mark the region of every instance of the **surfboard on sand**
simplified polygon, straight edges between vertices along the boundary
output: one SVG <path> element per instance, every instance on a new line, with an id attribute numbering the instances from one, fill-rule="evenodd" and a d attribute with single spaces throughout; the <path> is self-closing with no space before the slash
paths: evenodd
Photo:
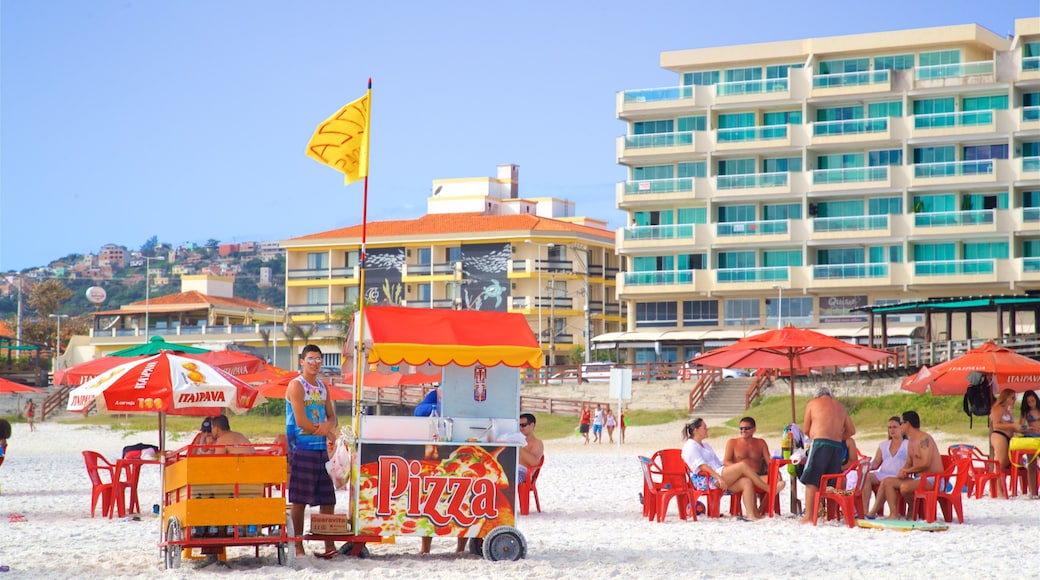
<path id="1" fill-rule="evenodd" d="M 890 530 L 905 532 L 912 531 L 921 531 L 932 532 L 945 531 L 949 529 L 949 524 L 939 522 L 929 523 L 921 521 L 874 519 L 876 520 L 856 519 L 857 526 L 864 528 Z"/>

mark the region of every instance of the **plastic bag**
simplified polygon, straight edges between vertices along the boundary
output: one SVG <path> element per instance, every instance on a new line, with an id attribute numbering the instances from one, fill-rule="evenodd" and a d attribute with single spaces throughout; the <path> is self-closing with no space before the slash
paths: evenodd
<path id="1" fill-rule="evenodd" d="M 349 484 L 351 465 L 351 452 L 344 440 L 341 438 L 335 442 L 335 449 L 330 459 L 326 464 L 326 468 L 333 481 L 335 489 L 340 490 L 347 490 Z"/>

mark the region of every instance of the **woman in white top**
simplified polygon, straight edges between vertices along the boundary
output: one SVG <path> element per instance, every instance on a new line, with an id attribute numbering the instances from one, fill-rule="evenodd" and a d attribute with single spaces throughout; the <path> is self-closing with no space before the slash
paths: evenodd
<path id="1" fill-rule="evenodd" d="M 683 434 L 686 440 L 681 451 L 683 459 L 691 470 L 694 486 L 700 489 L 717 488 L 740 494 L 748 517 L 752 519 L 761 519 L 755 500 L 756 489 L 769 493 L 768 482 L 756 474 L 747 464 L 740 462 L 725 466 L 706 440 L 708 433 L 708 427 L 703 419 L 699 418 L 684 426 Z M 779 481 L 777 488 L 778 493 L 784 486 L 784 481 Z"/>
<path id="2" fill-rule="evenodd" d="M 900 469 L 905 466 L 907 458 L 907 441 L 900 433 L 901 420 L 899 416 L 893 416 L 888 421 L 888 441 L 880 445 L 871 463 L 871 470 L 866 474 L 862 490 L 862 497 L 863 505 L 868 511 L 868 518 L 876 517 L 884 503 L 884 498 L 878 494 L 872 507 L 870 503 L 870 497 L 883 479 L 897 477 Z"/>

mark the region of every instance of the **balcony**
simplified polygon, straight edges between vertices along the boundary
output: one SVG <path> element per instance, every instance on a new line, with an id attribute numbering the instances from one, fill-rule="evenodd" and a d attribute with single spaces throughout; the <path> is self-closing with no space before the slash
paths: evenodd
<path id="1" fill-rule="evenodd" d="M 873 93 L 882 93 L 891 91 L 891 71 L 887 70 L 853 72 L 822 75 L 813 75 L 812 80 L 812 97 L 816 98 L 849 95 L 857 95 Z"/>
<path id="2" fill-rule="evenodd" d="M 986 281 L 995 281 L 996 259 L 971 259 L 969 260 L 927 261 L 919 261 L 914 263 L 914 271 L 915 279 L 923 278 L 954 277 L 948 282 L 963 282 L 959 277 L 968 276 L 976 276 L 982 278 Z M 977 280 L 964 280 L 968 282 Z"/>
<path id="3" fill-rule="evenodd" d="M 741 150 L 751 148 L 787 146 L 791 144 L 791 131 L 789 125 L 770 125 L 772 126 L 746 127 L 719 129 L 715 131 L 716 143 L 716 150 L 723 151 Z"/>
<path id="4" fill-rule="evenodd" d="M 1032 175 L 1025 175 L 1040 172 L 1040 156 L 1022 157 L 1022 179 L 1036 179 L 1040 176 Z"/>
<path id="5" fill-rule="evenodd" d="M 287 274 L 288 280 L 317 280 L 340 279 L 352 279 L 357 278 L 357 267 L 340 267 L 338 268 L 322 268 L 292 269 L 288 270 Z"/>
<path id="6" fill-rule="evenodd" d="M 746 237 L 749 236 L 770 236 L 774 235 L 787 236 L 789 233 L 790 225 L 789 220 L 763 220 L 761 221 L 737 222 L 721 222 L 716 224 L 716 236 L 720 238 L 734 236 Z M 725 240 L 717 240 L 717 242 L 722 242 Z"/>
<path id="7" fill-rule="evenodd" d="M 1020 132 L 1040 130 L 1040 106 L 1025 106 L 1027 107 L 1022 107 L 1021 122 L 1018 129 Z"/>
<path id="8" fill-rule="evenodd" d="M 720 191 L 740 189 L 774 189 L 778 192 L 784 193 L 789 192 L 789 172 L 772 172 L 770 173 L 740 174 L 732 175 L 720 175 L 716 177 L 716 190 Z"/>
<path id="9" fill-rule="evenodd" d="M 1022 211 L 1024 223 L 1040 223 L 1040 207 L 1025 207 Z"/>
<path id="10" fill-rule="evenodd" d="M 832 143 L 844 143 L 866 141 L 891 140 L 889 118 L 872 118 L 870 119 L 855 119 L 818 122 L 812 123 L 812 145 L 818 145 Z"/>
<path id="11" fill-rule="evenodd" d="M 981 228 L 974 228 L 970 231 L 994 231 L 995 217 L 996 210 L 989 209 L 987 210 L 976 210 L 941 212 L 917 213 L 913 215 L 914 220 L 913 224 L 915 228 L 961 228 L 977 226 L 988 226 Z"/>
<path id="12" fill-rule="evenodd" d="M 779 266 L 777 267 L 728 268 L 721 268 L 715 271 L 716 275 L 716 280 L 719 284 L 728 283 L 765 283 L 786 282 L 790 280 L 790 268 L 786 266 Z"/>
<path id="13" fill-rule="evenodd" d="M 671 178 L 667 179 L 637 180 L 618 182 L 616 189 L 616 201 L 619 208 L 663 202 L 687 201 L 695 197 L 695 178 Z M 702 182 L 700 187 L 704 189 L 711 189 L 705 178 L 699 178 Z"/>
<path id="14" fill-rule="evenodd" d="M 812 171 L 812 191 L 839 191 L 859 189 L 868 187 L 872 189 L 891 187 L 889 166 L 878 166 L 876 167 L 855 167 L 832 169 L 818 169 Z"/>
<path id="15" fill-rule="evenodd" d="M 623 242 L 646 241 L 673 240 L 694 241 L 694 224 L 673 224 L 671 225 L 637 226 L 631 226 L 623 229 Z"/>
<path id="16" fill-rule="evenodd" d="M 992 133 L 997 130 L 995 119 L 996 115 L 993 110 L 982 110 L 978 111 L 965 111 L 952 113 L 922 114 L 913 116 L 912 138 L 919 138 L 945 136 L 961 136 L 967 134 Z"/>
<path id="17" fill-rule="evenodd" d="M 871 215 L 869 216 L 850 216 L 815 218 L 812 219 L 813 239 L 840 239 L 850 237 L 850 234 L 856 234 L 852 237 L 869 235 L 880 236 L 890 235 L 890 219 L 888 215 Z"/>
<path id="18" fill-rule="evenodd" d="M 678 161 L 687 159 L 689 155 L 698 151 L 707 151 L 711 149 L 708 133 L 703 131 L 688 131 L 684 132 L 657 133 L 617 137 L 616 152 L 619 164 L 638 164 L 650 162 Z"/>
<path id="19" fill-rule="evenodd" d="M 790 99 L 790 83 L 788 79 L 760 79 L 755 80 L 717 83 L 714 87 L 716 104 L 743 102 L 785 100 Z"/>
<path id="20" fill-rule="evenodd" d="M 989 183 L 997 181 L 995 159 L 982 159 L 980 160 L 960 161 L 918 164 L 913 164 L 913 176 L 911 182 L 912 187 L 932 185 L 939 185 L 973 183 Z"/>
<path id="21" fill-rule="evenodd" d="M 711 87 L 682 86 L 672 87 L 640 89 L 624 91 L 617 93 L 616 108 L 619 118 L 623 119 L 650 118 L 664 114 L 677 114 L 695 107 L 705 107 L 710 104 L 711 96 L 707 89 Z"/>
<path id="22" fill-rule="evenodd" d="M 991 61 L 972 62 L 918 67 L 914 69 L 914 89 L 957 87 L 968 85 L 996 83 L 995 68 L 995 62 Z"/>
<path id="23" fill-rule="evenodd" d="M 633 286 L 664 286 L 682 284 L 692 284 L 694 281 L 694 270 L 668 270 L 661 271 L 625 272 L 623 275 L 623 281 L 626 287 Z"/>
<path id="24" fill-rule="evenodd" d="M 814 285 L 825 288 L 848 288 L 851 281 L 857 287 L 871 287 L 886 286 L 891 284 L 890 267 L 888 263 L 853 263 L 851 264 L 829 264 L 812 266 L 812 273 Z"/>
<path id="25" fill-rule="evenodd" d="M 1020 81 L 1040 79 L 1040 56 L 1035 56 L 1031 57 L 1026 57 L 1022 59 L 1022 68 L 1019 77 Z"/>

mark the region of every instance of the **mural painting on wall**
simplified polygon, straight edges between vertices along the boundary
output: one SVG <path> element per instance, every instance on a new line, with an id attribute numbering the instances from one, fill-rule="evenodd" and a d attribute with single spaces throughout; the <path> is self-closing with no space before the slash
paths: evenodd
<path id="1" fill-rule="evenodd" d="M 405 253 L 403 248 L 381 248 L 370 250 L 367 255 L 365 269 L 365 298 L 367 303 L 401 305 L 404 299 L 404 291 L 402 283 L 402 273 L 405 260 Z"/>
<path id="2" fill-rule="evenodd" d="M 507 311 L 510 292 L 510 284 L 507 277 L 508 262 L 511 258 L 511 245 L 507 243 L 463 245 L 462 250 L 463 273 L 461 285 L 462 295 L 462 307 L 470 310 Z"/>

